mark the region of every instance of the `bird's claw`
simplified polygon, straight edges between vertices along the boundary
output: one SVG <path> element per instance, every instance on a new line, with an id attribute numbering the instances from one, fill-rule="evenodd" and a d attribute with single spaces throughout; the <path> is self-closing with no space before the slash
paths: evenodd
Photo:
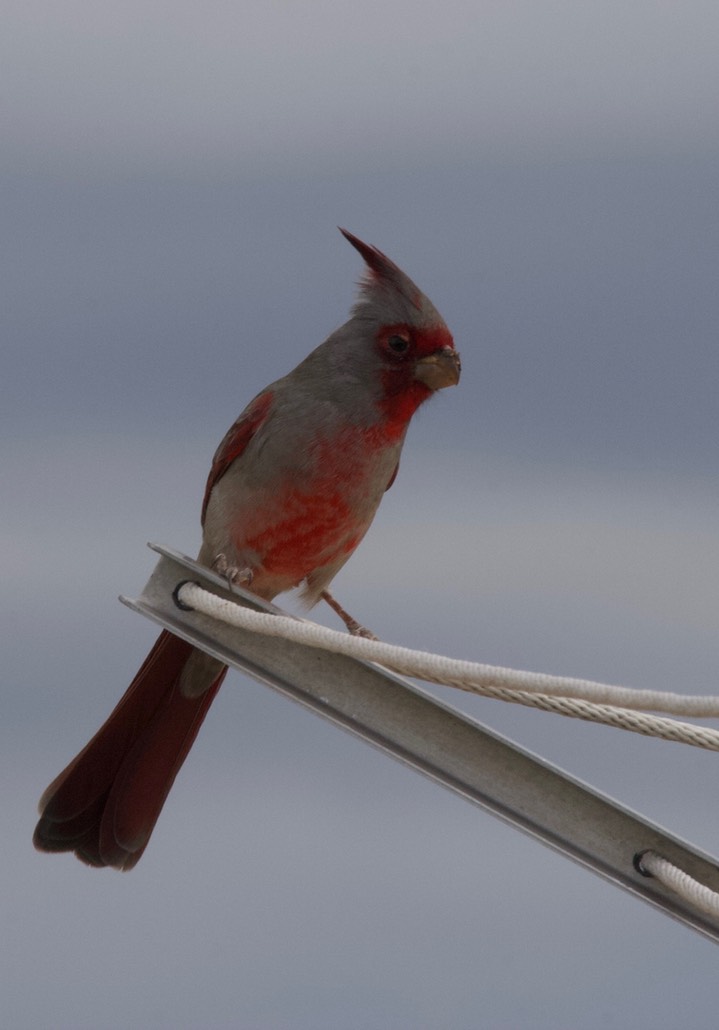
<path id="1" fill-rule="evenodd" d="M 226 579 L 230 591 L 235 585 L 248 586 L 252 583 L 253 577 L 253 571 L 250 567 L 241 568 L 229 563 L 224 553 L 219 553 L 215 558 L 211 566 L 216 573 Z"/>
<path id="2" fill-rule="evenodd" d="M 347 625 L 347 629 L 351 635 L 374 641 L 379 641 L 380 638 L 375 635 L 372 631 L 352 619 Z"/>

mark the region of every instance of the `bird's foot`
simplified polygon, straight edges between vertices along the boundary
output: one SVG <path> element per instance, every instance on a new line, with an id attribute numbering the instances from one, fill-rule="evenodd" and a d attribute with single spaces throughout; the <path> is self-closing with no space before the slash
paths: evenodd
<path id="1" fill-rule="evenodd" d="M 250 567 L 241 568 L 229 563 L 224 553 L 219 553 L 215 558 L 212 564 L 213 570 L 219 575 L 226 579 L 230 591 L 235 585 L 244 586 L 248 586 L 252 583 L 253 577 L 253 571 Z"/>
<path id="2" fill-rule="evenodd" d="M 368 629 L 355 620 L 336 600 L 327 590 L 323 590 L 320 596 L 331 607 L 344 623 L 351 635 L 361 637 L 372 640 L 380 640 L 377 636 Z"/>

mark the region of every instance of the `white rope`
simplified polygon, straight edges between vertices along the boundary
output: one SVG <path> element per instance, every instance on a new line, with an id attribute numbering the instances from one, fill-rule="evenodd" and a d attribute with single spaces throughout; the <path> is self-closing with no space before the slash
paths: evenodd
<path id="1" fill-rule="evenodd" d="M 644 852 L 639 856 L 637 864 L 640 871 L 655 878 L 667 888 L 688 902 L 694 907 L 714 917 L 719 916 L 719 893 L 705 886 L 655 852 L 649 850 Z"/>
<path id="2" fill-rule="evenodd" d="M 510 669 L 455 659 L 339 632 L 312 622 L 255 611 L 219 597 L 190 582 L 185 582 L 175 593 L 181 604 L 236 627 L 272 637 L 278 637 L 366 661 L 371 661 L 404 675 L 589 721 L 600 722 L 642 734 L 677 741 L 712 750 L 719 750 L 719 731 L 705 727 L 646 714 L 646 710 L 693 717 L 719 717 L 719 697 L 684 695 L 645 690 L 637 690 L 586 680 Z"/>

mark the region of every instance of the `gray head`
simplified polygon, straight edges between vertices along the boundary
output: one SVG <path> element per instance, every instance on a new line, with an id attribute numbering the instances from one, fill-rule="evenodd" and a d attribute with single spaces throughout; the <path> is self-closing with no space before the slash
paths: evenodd
<path id="1" fill-rule="evenodd" d="M 341 404 L 346 417 L 358 422 L 370 418 L 389 420 L 399 429 L 405 428 L 415 409 L 435 391 L 457 383 L 460 375 L 460 362 L 449 330 L 434 306 L 405 273 L 380 251 L 341 228 L 342 233 L 366 261 L 366 271 L 359 284 L 359 296 L 352 309 L 350 319 L 336 330 L 300 364 L 292 375 L 294 390 L 303 384 L 318 400 L 321 395 L 330 405 Z"/>

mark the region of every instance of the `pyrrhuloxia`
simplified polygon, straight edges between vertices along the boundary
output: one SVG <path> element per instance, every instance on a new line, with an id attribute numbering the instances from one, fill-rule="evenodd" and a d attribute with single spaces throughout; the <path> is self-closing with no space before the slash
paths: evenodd
<path id="1" fill-rule="evenodd" d="M 218 447 L 208 479 L 202 511 L 203 540 L 198 559 L 269 600 L 302 583 L 304 600 L 312 604 L 327 593 L 329 583 L 364 537 L 383 495 L 394 480 L 408 424 L 417 407 L 436 390 L 459 382 L 460 362 L 448 329 L 433 305 L 394 263 L 374 247 L 341 230 L 368 265 L 351 318 L 286 376 L 265 389 L 244 410 Z M 141 857 L 175 777 L 224 678 L 226 666 L 164 630 L 121 701 L 91 741 L 43 793 L 34 845 L 44 851 L 73 851 L 86 864 L 131 869 Z"/>

